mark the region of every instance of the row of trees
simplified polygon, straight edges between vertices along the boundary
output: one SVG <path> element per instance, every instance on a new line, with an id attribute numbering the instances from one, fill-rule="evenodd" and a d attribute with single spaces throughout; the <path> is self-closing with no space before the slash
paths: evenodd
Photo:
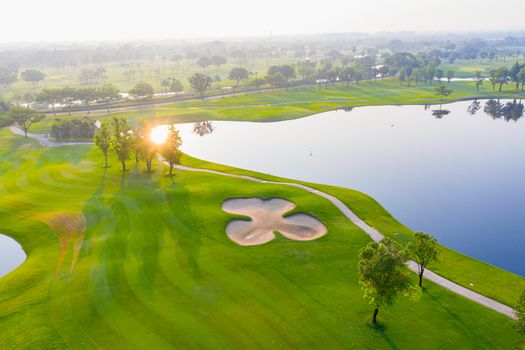
<path id="1" fill-rule="evenodd" d="M 108 84 L 101 87 L 95 88 L 77 88 L 67 87 L 59 89 L 43 89 L 40 93 L 36 95 L 35 100 L 39 103 L 51 105 L 54 111 L 56 105 L 63 105 L 70 109 L 74 105 L 78 103 L 89 108 L 95 102 L 108 104 L 116 100 L 120 99 L 119 89 L 110 84 Z"/>
<path id="2" fill-rule="evenodd" d="M 96 145 L 104 155 L 105 167 L 108 167 L 108 154 L 112 149 L 121 163 L 123 172 L 127 169 L 126 164 L 133 154 L 137 164 L 141 161 L 145 161 L 147 173 L 152 171 L 152 161 L 156 154 L 160 154 L 168 163 L 170 167 L 170 176 L 175 165 L 179 164 L 181 155 L 180 147 L 182 142 L 178 132 L 174 126 L 169 126 L 167 136 L 163 143 L 159 144 L 155 143 L 151 137 L 153 129 L 151 125 L 143 121 L 135 128 L 131 127 L 124 118 L 115 117 L 111 122 L 104 121 L 95 135 L 94 140 Z"/>
<path id="3" fill-rule="evenodd" d="M 18 80 L 19 73 L 17 69 L 13 67 L 12 68 L 0 67 L 0 85 L 7 86 L 11 85 Z M 23 80 L 30 83 L 34 86 L 38 85 L 39 83 L 44 81 L 47 75 L 38 70 L 34 69 L 28 69 L 21 72 L 20 75 Z"/>
<path id="4" fill-rule="evenodd" d="M 516 61 L 510 68 L 510 69 L 504 66 L 498 68 L 490 69 L 489 72 L 489 80 L 494 91 L 498 85 L 498 91 L 501 92 L 503 86 L 512 82 L 515 86 L 516 90 L 518 90 L 521 84 L 521 91 L 523 92 L 525 89 L 525 64 L 521 65 Z M 481 72 L 476 72 L 476 76 L 475 79 L 481 78 Z"/>

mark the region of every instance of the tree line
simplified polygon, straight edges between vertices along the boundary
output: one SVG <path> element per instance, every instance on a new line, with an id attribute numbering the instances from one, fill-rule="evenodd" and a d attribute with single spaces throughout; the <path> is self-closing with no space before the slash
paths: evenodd
<path id="1" fill-rule="evenodd" d="M 108 168 L 108 156 L 110 151 L 114 152 L 121 164 L 123 173 L 127 170 L 127 163 L 133 155 L 137 165 L 141 161 L 145 162 L 147 172 L 151 172 L 153 159 L 157 153 L 161 155 L 170 166 L 169 174 L 172 175 L 172 171 L 175 165 L 179 164 L 182 153 L 180 149 L 182 142 L 178 131 L 172 124 L 168 128 L 166 139 L 160 144 L 156 144 L 151 137 L 154 127 L 142 120 L 136 128 L 130 126 L 124 118 L 114 117 L 111 122 L 105 121 L 101 123 L 99 128 L 94 137 L 95 144 L 100 150 L 104 157 L 105 167 Z"/>

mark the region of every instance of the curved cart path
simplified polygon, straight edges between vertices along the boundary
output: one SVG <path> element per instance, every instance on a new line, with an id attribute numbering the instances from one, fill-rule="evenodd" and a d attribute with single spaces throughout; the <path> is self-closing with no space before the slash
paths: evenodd
<path id="1" fill-rule="evenodd" d="M 227 173 L 208 169 L 195 168 L 179 165 L 175 168 L 186 171 L 202 172 L 242 179 L 254 182 L 289 186 L 299 188 L 324 198 L 328 200 L 340 210 L 349 220 L 359 227 L 370 236 L 376 243 L 385 237 L 374 228 L 368 225 L 353 212 L 341 201 L 337 198 L 329 194 L 299 183 L 269 181 L 250 176 Z M 511 318 L 515 318 L 515 310 L 508 306 L 495 300 L 482 295 L 449 280 L 429 270 L 425 270 L 424 278 L 437 284 L 455 293 Z M 93 143 L 78 143 L 58 142 L 52 141 L 41 135 L 28 133 L 28 137 L 38 140 L 43 146 L 52 147 L 70 145 L 84 145 Z M 413 261 L 409 261 L 406 266 L 414 272 L 418 274 L 418 269 L 417 264 Z M 9 128 L 16 134 L 23 136 L 23 132 L 18 128 L 13 126 Z M 168 163 L 159 156 L 159 158 L 164 164 Z"/>
<path id="2" fill-rule="evenodd" d="M 42 146 L 51 147 L 56 147 L 72 145 L 92 145 L 94 142 L 68 142 L 54 141 L 49 134 L 41 134 L 27 133 L 27 138 L 32 138 L 38 141 Z M 24 131 L 14 125 L 9 127 L 11 131 L 15 134 L 20 136 L 24 136 Z"/>
<path id="3" fill-rule="evenodd" d="M 353 212 L 341 201 L 337 198 L 329 194 L 299 183 L 268 181 L 245 175 L 232 174 L 208 169 L 194 168 L 180 165 L 176 167 L 181 170 L 190 171 L 202 172 L 242 179 L 259 183 L 263 183 L 290 186 L 302 189 L 327 199 L 341 211 L 346 217 L 370 236 L 376 243 L 385 237 L 374 228 L 368 225 Z M 508 306 L 464 287 L 445 278 L 429 270 L 425 270 L 424 278 L 453 292 L 464 297 L 511 318 L 515 318 L 515 310 Z M 414 272 L 418 274 L 418 269 L 417 264 L 413 261 L 409 261 L 406 266 Z"/>

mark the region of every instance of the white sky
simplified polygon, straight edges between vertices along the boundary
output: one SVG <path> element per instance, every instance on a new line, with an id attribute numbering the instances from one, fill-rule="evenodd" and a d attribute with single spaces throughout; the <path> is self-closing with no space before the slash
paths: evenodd
<path id="1" fill-rule="evenodd" d="M 3 0 L 2 5 L 2 18 L 0 22 L 0 42 L 83 40 L 95 40 L 206 37 L 268 35 L 271 30 L 275 35 L 338 32 L 419 31 L 429 32 L 442 31 L 464 31 L 520 30 L 525 29 L 525 0 L 501 0 L 496 1 L 471 0 L 256 0 Z"/>

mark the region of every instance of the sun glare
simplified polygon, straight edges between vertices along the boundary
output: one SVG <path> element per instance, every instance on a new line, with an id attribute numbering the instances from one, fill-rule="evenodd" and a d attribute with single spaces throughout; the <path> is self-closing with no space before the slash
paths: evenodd
<path id="1" fill-rule="evenodd" d="M 169 128 L 168 125 L 159 125 L 152 129 L 151 135 L 151 139 L 154 143 L 159 145 L 165 143 L 168 137 L 169 132 Z"/>

